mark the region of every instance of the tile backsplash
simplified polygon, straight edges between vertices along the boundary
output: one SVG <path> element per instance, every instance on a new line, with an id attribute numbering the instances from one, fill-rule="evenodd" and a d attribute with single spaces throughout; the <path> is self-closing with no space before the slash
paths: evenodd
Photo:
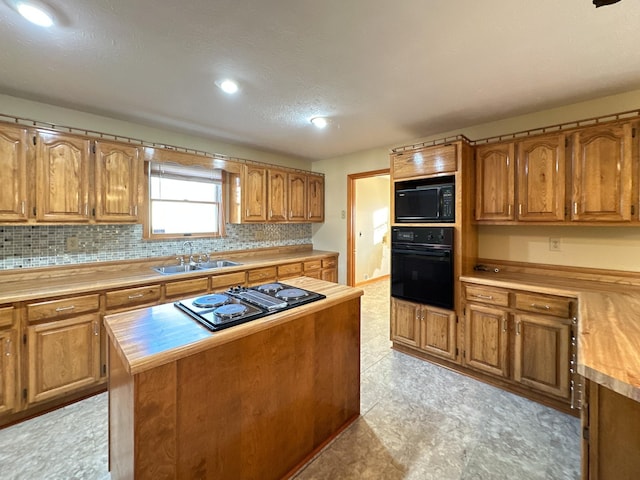
<path id="1" fill-rule="evenodd" d="M 179 240 L 142 240 L 142 225 L 102 225 L 0 226 L 0 270 L 60 265 L 67 265 L 103 261 L 122 260 L 169 256 L 183 253 L 183 244 L 185 240 L 193 241 L 194 253 L 237 250 L 294 245 L 311 244 L 312 229 L 310 224 L 267 224 L 247 225 L 226 224 L 226 237 L 217 239 L 187 238 Z M 67 240 L 70 236 L 78 239 L 78 252 L 70 252 L 67 248 Z"/>

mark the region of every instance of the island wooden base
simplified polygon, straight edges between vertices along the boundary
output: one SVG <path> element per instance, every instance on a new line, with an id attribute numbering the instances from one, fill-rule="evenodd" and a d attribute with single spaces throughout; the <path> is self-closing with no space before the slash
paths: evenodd
<path id="1" fill-rule="evenodd" d="M 324 309 L 134 375 L 128 373 L 113 343 L 109 349 L 109 375 L 110 467 L 112 479 L 279 479 L 292 474 L 333 436 L 359 415 L 360 395 L 360 299 L 356 298 Z"/>

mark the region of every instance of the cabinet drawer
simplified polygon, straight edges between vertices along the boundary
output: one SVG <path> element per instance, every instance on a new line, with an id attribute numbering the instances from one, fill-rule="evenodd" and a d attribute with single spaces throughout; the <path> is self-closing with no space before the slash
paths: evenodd
<path id="1" fill-rule="evenodd" d="M 428 175 L 439 173 L 454 172 L 457 170 L 456 150 L 456 145 L 443 145 L 445 146 L 430 147 L 420 151 L 395 156 L 393 160 L 393 173 L 394 179 L 408 178 L 412 177 Z"/>
<path id="2" fill-rule="evenodd" d="M 304 262 L 304 272 L 307 272 L 320 269 L 322 265 L 322 261 L 320 260 L 311 260 L 313 261 L 308 261 Z"/>
<path id="3" fill-rule="evenodd" d="M 293 264 L 281 265 L 277 267 L 278 277 L 280 278 L 287 277 L 298 276 L 302 274 L 302 263 L 295 263 Z"/>
<path id="4" fill-rule="evenodd" d="M 557 297 L 545 295 L 524 293 L 515 293 L 515 307 L 519 310 L 531 312 L 547 314 L 564 318 L 569 318 L 571 315 L 571 299 L 563 297 Z"/>
<path id="5" fill-rule="evenodd" d="M 167 283 L 165 286 L 165 298 L 171 298 L 179 296 L 185 296 L 190 294 L 205 293 L 208 291 L 208 277 L 186 280 Z"/>
<path id="6" fill-rule="evenodd" d="M 322 268 L 333 268 L 337 266 L 337 260 L 335 257 L 332 257 L 328 258 L 322 259 Z"/>
<path id="7" fill-rule="evenodd" d="M 231 273 L 213 276 L 211 279 L 211 291 L 219 291 L 224 290 L 232 286 L 244 286 L 246 283 L 246 276 L 245 272 L 235 272 Z"/>
<path id="8" fill-rule="evenodd" d="M 147 286 L 127 289 L 107 292 L 106 295 L 106 308 L 109 309 L 133 307 L 138 305 L 156 302 L 160 297 L 160 285 L 151 285 Z"/>
<path id="9" fill-rule="evenodd" d="M 7 307 L 0 307 L 0 327 L 9 327 L 13 325 L 14 315 L 14 306 L 9 306 Z"/>
<path id="10" fill-rule="evenodd" d="M 251 286 L 256 283 L 271 282 L 276 280 L 276 267 L 267 267 L 251 270 L 247 274 L 248 282 Z"/>
<path id="11" fill-rule="evenodd" d="M 33 322 L 45 319 L 52 320 L 63 317 L 96 311 L 99 309 L 99 295 L 95 294 L 82 296 L 27 304 L 27 321 Z"/>
<path id="12" fill-rule="evenodd" d="M 465 285 L 465 297 L 467 301 L 478 302 L 507 307 L 509 304 L 509 298 L 508 291 L 489 287 L 479 286 Z"/>

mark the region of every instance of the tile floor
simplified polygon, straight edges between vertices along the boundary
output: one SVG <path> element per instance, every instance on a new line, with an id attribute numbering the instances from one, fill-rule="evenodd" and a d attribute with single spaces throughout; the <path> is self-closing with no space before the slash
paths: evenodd
<path id="1" fill-rule="evenodd" d="M 420 360 L 390 350 L 388 280 L 366 285 L 362 305 L 362 346 L 361 417 L 329 445 L 296 476 L 296 480 L 384 479 L 449 480 L 545 479 L 556 480 L 579 478 L 580 448 L 578 419 Z M 107 461 L 107 395 L 102 394 L 0 431 L 0 478 L 4 480 L 57 479 L 108 480 Z"/>

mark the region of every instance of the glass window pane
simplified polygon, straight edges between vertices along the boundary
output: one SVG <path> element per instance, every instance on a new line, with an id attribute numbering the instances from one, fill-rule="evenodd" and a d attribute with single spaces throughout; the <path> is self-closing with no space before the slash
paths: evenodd
<path id="1" fill-rule="evenodd" d="M 218 200 L 220 185 L 212 182 L 192 181 L 152 176 L 150 184 L 151 188 L 151 199 L 176 200 L 199 201 L 209 202 Z"/>
<path id="2" fill-rule="evenodd" d="M 190 203 L 170 201 L 159 201 L 151 200 L 151 211 L 152 233 L 160 234 L 187 233 L 218 233 L 218 211 L 219 207 L 217 203 Z"/>

